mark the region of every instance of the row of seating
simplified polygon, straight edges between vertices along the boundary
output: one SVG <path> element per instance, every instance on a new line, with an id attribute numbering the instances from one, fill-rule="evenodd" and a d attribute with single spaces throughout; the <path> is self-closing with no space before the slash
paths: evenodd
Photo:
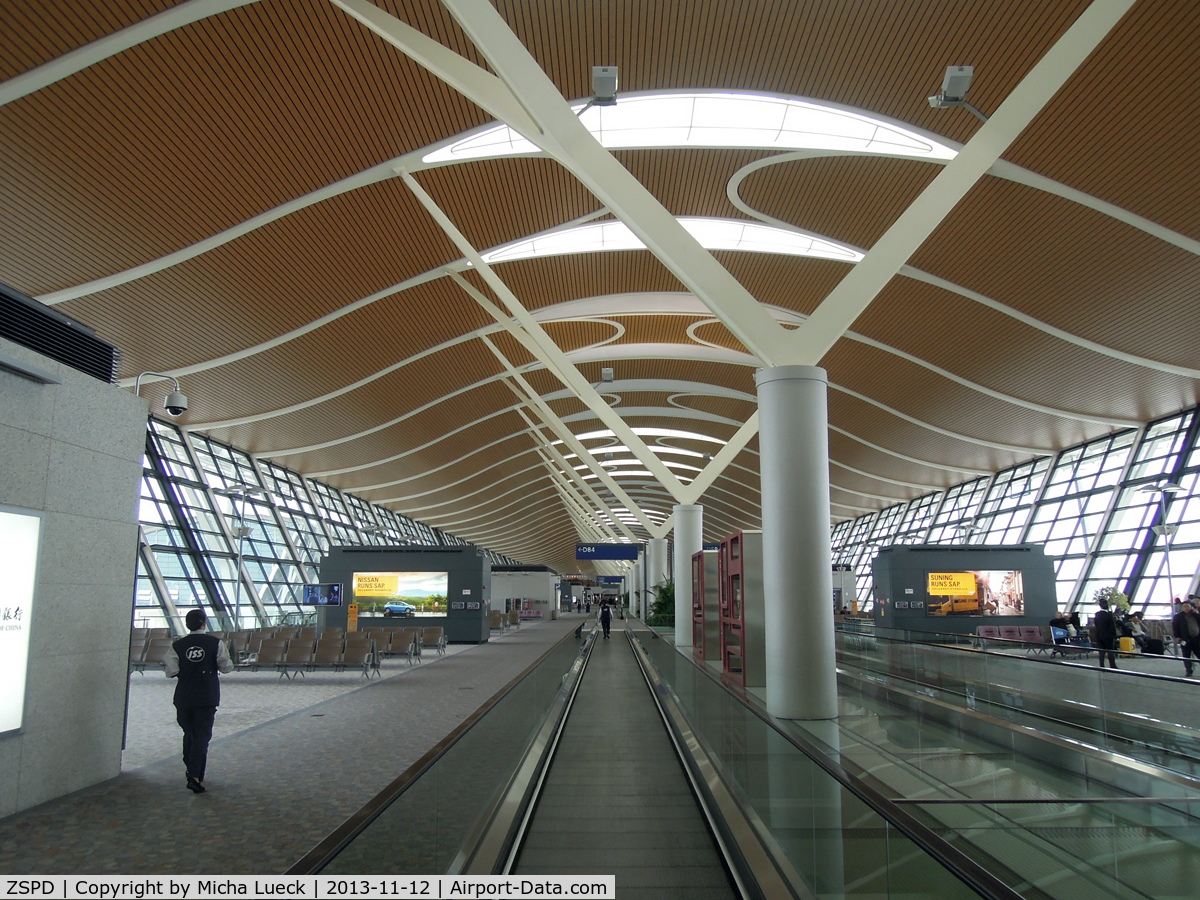
<path id="1" fill-rule="evenodd" d="M 517 609 L 509 612 L 493 611 L 490 615 L 490 626 L 491 630 L 497 630 L 504 632 L 514 627 L 520 628 L 520 617 Z"/>
<path id="2" fill-rule="evenodd" d="M 248 659 L 245 665 L 255 672 L 266 666 L 273 666 L 279 671 L 281 679 L 285 677 L 290 678 L 324 668 L 341 671 L 352 668 L 361 669 L 362 676 L 370 678 L 374 674 L 379 674 L 378 652 L 373 639 L 365 635 L 359 639 L 343 639 L 337 636 L 314 641 L 296 637 L 291 639 L 272 638 L 262 641 L 259 650 Z"/>
<path id="3" fill-rule="evenodd" d="M 446 641 L 443 627 L 414 627 L 373 628 L 343 635 L 341 628 L 326 628 L 317 642 L 315 629 L 295 629 L 313 633 L 281 636 L 266 631 L 234 632 L 226 638 L 219 632 L 213 635 L 226 640 L 230 658 L 239 663 L 248 658 L 263 659 L 264 645 L 270 645 L 267 655 L 272 661 L 277 647 L 295 645 L 297 655 L 306 644 L 314 654 L 316 644 L 338 645 L 344 657 L 346 648 L 352 645 L 369 644 L 376 669 L 378 659 L 399 655 L 406 657 L 411 665 L 415 658 L 419 662 L 423 648 L 445 656 Z M 143 674 L 148 667 L 162 667 L 175 639 L 165 635 L 152 637 L 135 633 L 130 637 L 129 669 Z"/>

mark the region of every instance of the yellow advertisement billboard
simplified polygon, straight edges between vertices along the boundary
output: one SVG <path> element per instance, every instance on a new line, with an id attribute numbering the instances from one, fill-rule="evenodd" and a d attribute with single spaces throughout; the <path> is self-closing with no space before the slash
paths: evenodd
<path id="1" fill-rule="evenodd" d="M 971 572 L 962 572 L 948 573 L 928 572 L 928 593 L 932 596 L 951 596 L 967 598 L 975 598 L 977 594 L 977 584 L 975 574 Z"/>

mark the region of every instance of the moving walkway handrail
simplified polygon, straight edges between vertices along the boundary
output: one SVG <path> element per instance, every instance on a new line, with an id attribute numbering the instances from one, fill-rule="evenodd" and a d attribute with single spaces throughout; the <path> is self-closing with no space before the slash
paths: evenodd
<path id="1" fill-rule="evenodd" d="M 678 654 L 730 695 L 854 795 L 978 894 L 988 900 L 1023 900 L 1022 895 L 965 853 L 943 838 L 901 806 L 852 774 L 813 743 L 780 727 L 772 716 L 759 708 L 690 656 L 675 649 Z"/>
<path id="2" fill-rule="evenodd" d="M 574 632 L 569 632 L 553 644 L 532 663 L 498 691 L 381 791 L 289 868 L 284 874 L 291 875 L 317 874 L 358 836 L 456 744 L 477 723 L 521 682 L 562 645 L 575 637 Z"/>

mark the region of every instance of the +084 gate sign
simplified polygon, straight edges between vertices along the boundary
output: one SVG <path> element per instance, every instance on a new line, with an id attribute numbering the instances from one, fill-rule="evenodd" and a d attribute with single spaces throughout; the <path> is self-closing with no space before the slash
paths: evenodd
<path id="1" fill-rule="evenodd" d="M 637 560 L 638 544 L 610 543 L 597 543 L 585 544 L 581 543 L 576 545 L 576 560 Z"/>

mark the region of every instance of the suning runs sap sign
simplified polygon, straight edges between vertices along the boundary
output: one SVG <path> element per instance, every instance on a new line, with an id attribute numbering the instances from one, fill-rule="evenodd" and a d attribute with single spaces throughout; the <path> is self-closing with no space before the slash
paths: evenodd
<path id="1" fill-rule="evenodd" d="M 0 572 L 4 573 L 5 589 L 0 598 L 0 734 L 22 728 L 28 663 L 30 628 L 39 545 L 41 516 L 0 510 Z"/>

